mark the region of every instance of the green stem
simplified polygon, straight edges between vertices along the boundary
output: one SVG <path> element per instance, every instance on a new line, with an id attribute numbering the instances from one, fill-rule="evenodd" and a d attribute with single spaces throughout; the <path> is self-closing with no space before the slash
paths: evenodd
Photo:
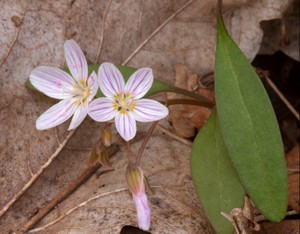
<path id="1" fill-rule="evenodd" d="M 136 166 L 140 166 L 142 156 L 145 148 L 149 140 L 151 135 L 152 135 L 153 131 L 157 125 L 158 123 L 158 121 L 154 121 L 156 122 L 153 122 L 146 135 L 138 152 L 136 159 Z"/>

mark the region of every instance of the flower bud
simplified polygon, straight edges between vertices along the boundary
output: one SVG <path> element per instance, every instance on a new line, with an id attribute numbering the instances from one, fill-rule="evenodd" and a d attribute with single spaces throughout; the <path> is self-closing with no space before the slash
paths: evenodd
<path id="1" fill-rule="evenodd" d="M 144 178 L 142 170 L 138 167 L 133 165 L 129 165 L 127 168 L 126 173 L 126 178 L 129 190 L 134 194 L 139 194 L 144 188 Z"/>
<path id="2" fill-rule="evenodd" d="M 106 147 L 100 147 L 100 148 L 96 146 L 92 152 L 90 160 L 90 164 L 94 164 L 98 162 L 104 167 L 107 168 L 111 168 L 112 166 L 109 160 L 109 158 L 108 151 Z"/>
<path id="3" fill-rule="evenodd" d="M 110 162 L 109 157 L 108 151 L 106 147 L 104 147 L 100 154 L 100 156 L 99 161 L 102 166 L 107 168 L 111 168 L 112 166 Z"/>
<path id="4" fill-rule="evenodd" d="M 138 222 L 139 228 L 143 230 L 148 231 L 150 227 L 150 217 L 151 211 L 148 205 L 148 201 L 147 196 L 145 192 L 144 176 L 142 170 L 138 167 L 134 165 L 129 165 L 127 168 L 126 174 L 126 178 L 129 190 L 131 191 L 135 205 L 136 210 L 137 212 Z"/>
<path id="5" fill-rule="evenodd" d="M 101 140 L 104 145 L 104 146 L 108 147 L 111 146 L 112 140 L 112 135 L 110 126 L 106 126 L 102 129 L 101 130 Z"/>

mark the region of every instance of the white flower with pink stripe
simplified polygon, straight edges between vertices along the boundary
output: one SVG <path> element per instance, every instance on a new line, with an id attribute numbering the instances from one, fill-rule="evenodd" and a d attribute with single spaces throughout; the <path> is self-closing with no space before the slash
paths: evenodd
<path id="1" fill-rule="evenodd" d="M 67 64 L 72 76 L 60 69 L 52 67 L 42 66 L 35 68 L 30 75 L 30 82 L 36 89 L 50 97 L 62 100 L 50 108 L 39 117 L 36 122 L 36 128 L 40 130 L 48 129 L 56 126 L 64 122 L 73 115 L 73 117 L 69 127 L 69 130 L 76 128 L 83 121 L 87 114 L 89 104 L 96 94 L 98 88 L 98 84 L 96 81 L 97 74 L 94 71 L 88 78 L 88 67 L 86 59 L 78 44 L 73 40 L 67 40 L 64 45 L 64 50 Z"/>
<path id="2" fill-rule="evenodd" d="M 133 73 L 126 84 L 122 75 L 115 65 L 108 63 L 103 63 L 100 67 L 98 73 L 98 78 L 99 86 L 102 92 L 106 97 L 96 99 L 90 103 L 88 114 L 96 121 L 103 122 L 115 119 L 115 124 L 117 130 L 124 140 L 128 141 L 134 138 L 136 134 L 136 121 L 145 122 L 150 122 L 160 120 L 168 115 L 168 110 L 165 106 L 158 102 L 150 99 L 140 99 L 146 94 L 153 84 L 153 78 L 152 69 L 148 68 L 142 68 Z"/>

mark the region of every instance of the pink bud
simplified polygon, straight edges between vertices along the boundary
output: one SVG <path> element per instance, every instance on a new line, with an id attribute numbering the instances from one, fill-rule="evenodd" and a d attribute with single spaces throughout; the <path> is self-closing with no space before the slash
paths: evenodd
<path id="1" fill-rule="evenodd" d="M 151 211 L 148 205 L 147 195 L 146 194 L 144 189 L 140 194 L 137 195 L 133 194 L 133 199 L 137 213 L 138 221 L 139 228 L 143 230 L 148 231 L 150 227 L 150 217 Z"/>
<path id="2" fill-rule="evenodd" d="M 139 228 L 143 230 L 148 231 L 150 227 L 150 217 L 151 211 L 148 205 L 148 201 L 147 196 L 145 192 L 144 176 L 142 170 L 138 167 L 134 165 L 129 165 L 126 172 L 126 178 L 129 190 L 131 191 L 135 205 L 136 210 L 137 212 L 138 222 Z"/>

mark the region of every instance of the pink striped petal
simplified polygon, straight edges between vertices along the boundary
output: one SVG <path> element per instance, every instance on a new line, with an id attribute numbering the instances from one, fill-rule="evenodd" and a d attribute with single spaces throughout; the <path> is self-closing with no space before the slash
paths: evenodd
<path id="1" fill-rule="evenodd" d="M 58 99 L 65 99 L 73 97 L 72 92 L 73 86 L 75 83 L 74 79 L 68 74 L 60 69 L 52 67 L 40 66 L 31 71 L 30 78 L 29 78 L 31 83 L 36 89 L 50 97 Z"/>
<path id="2" fill-rule="evenodd" d="M 125 141 L 129 141 L 135 137 L 137 129 L 136 126 L 136 122 L 133 115 L 129 112 L 126 114 L 122 114 L 118 112 L 116 116 L 115 117 L 115 122 L 116 128 L 118 132 Z"/>
<path id="3" fill-rule="evenodd" d="M 36 128 L 39 130 L 43 130 L 55 127 L 60 124 L 64 122 L 72 116 L 75 111 L 76 107 L 73 102 L 74 102 L 73 99 L 67 99 L 61 101 L 53 106 L 45 112 L 37 119 L 36 124 Z"/>
<path id="4" fill-rule="evenodd" d="M 113 106 L 113 102 L 110 99 L 106 98 L 98 98 L 96 99 L 90 103 L 88 113 L 90 117 L 96 121 L 101 122 L 109 121 L 110 120 L 114 118 L 117 112 Z"/>
<path id="5" fill-rule="evenodd" d="M 153 78 L 152 69 L 148 68 L 143 68 L 139 69 L 131 75 L 131 76 L 127 82 L 125 87 L 125 91 L 126 93 L 129 92 L 131 96 L 133 96 L 134 99 L 138 99 L 142 97 L 148 92 L 151 87 L 153 83 Z"/>
<path id="6" fill-rule="evenodd" d="M 139 99 L 141 100 L 136 100 L 136 105 L 134 110 L 132 113 L 135 119 L 140 122 L 150 122 L 159 120 L 166 117 L 169 113 L 168 108 L 165 107 L 165 106 L 158 102 L 154 100 L 148 99 Z"/>
<path id="7" fill-rule="evenodd" d="M 89 97 L 87 101 L 90 102 L 95 96 L 98 90 L 97 74 L 93 71 L 89 78 L 88 79 L 87 84 L 88 82 L 88 87 L 90 88 L 91 92 Z"/>
<path id="8" fill-rule="evenodd" d="M 99 68 L 98 73 L 98 78 L 99 86 L 104 95 L 109 98 L 114 99 L 115 94 L 119 94 L 123 93 L 125 85 L 124 79 L 122 75 L 118 69 L 114 64 L 106 62 L 102 64 Z"/>
<path id="9" fill-rule="evenodd" d="M 88 68 L 86 59 L 82 51 L 77 43 L 73 40 L 67 40 L 64 45 L 64 48 L 66 60 L 68 67 L 72 75 L 77 82 L 81 80 L 85 81 L 87 80 L 88 72 Z"/>
<path id="10" fill-rule="evenodd" d="M 69 127 L 68 130 L 71 130 L 78 127 L 82 122 L 87 115 L 88 107 L 88 103 L 84 104 L 86 105 L 78 105 L 78 106 L 74 114 Z"/>
<path id="11" fill-rule="evenodd" d="M 133 201 L 134 201 L 137 213 L 138 220 L 138 224 L 139 228 L 145 231 L 148 231 L 150 228 L 150 223 L 151 219 L 150 214 L 151 216 L 151 211 L 148 205 L 148 202 L 147 197 L 144 190 L 141 193 L 137 195 L 133 194 Z"/>

